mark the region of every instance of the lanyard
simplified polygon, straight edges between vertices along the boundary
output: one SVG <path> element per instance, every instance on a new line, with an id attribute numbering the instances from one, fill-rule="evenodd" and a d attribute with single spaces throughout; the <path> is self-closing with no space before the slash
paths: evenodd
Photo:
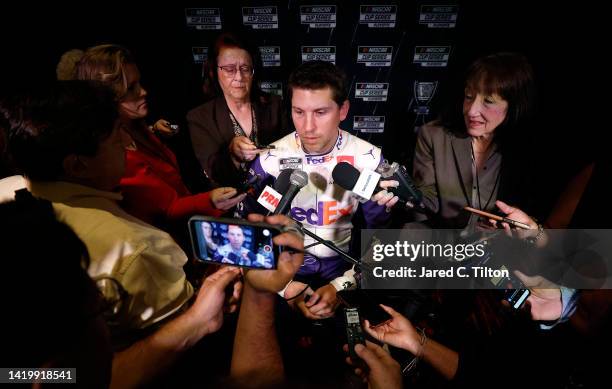
<path id="1" fill-rule="evenodd" d="M 478 170 L 478 166 L 476 165 L 476 161 L 475 154 L 472 143 L 470 143 L 471 146 L 472 162 L 476 184 L 476 187 L 478 199 L 478 209 L 484 210 L 488 209 L 488 205 L 489 205 L 500 179 L 500 172 L 498 171 L 493 187 L 484 208 L 482 207 L 479 181 Z M 471 205 L 475 207 L 474 203 Z"/>

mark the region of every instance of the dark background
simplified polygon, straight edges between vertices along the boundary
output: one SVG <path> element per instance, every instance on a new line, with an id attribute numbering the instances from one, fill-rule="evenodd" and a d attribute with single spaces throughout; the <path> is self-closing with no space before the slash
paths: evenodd
<path id="1" fill-rule="evenodd" d="M 595 108 L 604 88 L 603 69 L 607 64 L 608 34 L 603 34 L 606 14 L 594 3 L 535 4 L 531 1 L 319 1 L 227 1 L 204 1 L 187 4 L 168 3 L 158 7 L 92 2 L 82 2 L 64 7 L 23 3 L 17 6 L 2 4 L 0 29 L 2 90 L 8 90 L 7 85 L 42 82 L 54 78 L 57 61 L 66 50 L 104 43 L 115 43 L 127 46 L 136 56 L 149 97 L 152 119 L 162 117 L 181 123 L 187 111 L 203 101 L 200 93 L 201 65 L 193 63 L 191 46 L 208 46 L 219 31 L 198 31 L 187 29 L 185 21 L 185 7 L 221 8 L 223 28 L 246 33 L 257 45 L 281 45 L 281 68 L 262 68 L 261 79 L 281 81 L 285 87 L 288 73 L 301 62 L 300 45 L 333 45 L 337 46 L 336 63 L 345 69 L 353 82 L 350 117 L 341 125 L 348 130 L 352 130 L 352 115 L 386 115 L 385 134 L 356 134 L 381 146 L 388 158 L 409 164 L 413 152 L 415 124 L 432 119 L 441 105 L 447 104 L 450 91 L 463 90 L 459 81 L 467 65 L 479 55 L 500 51 L 523 52 L 534 66 L 540 89 L 540 100 L 537 151 L 545 159 L 541 166 L 532 166 L 543 171 L 543 186 L 553 193 L 584 161 L 594 157 L 604 144 L 609 127 L 605 107 Z M 459 4 L 456 28 L 446 29 L 430 29 L 417 23 L 421 4 Z M 398 6 L 397 25 L 392 29 L 372 29 L 358 24 L 360 4 L 394 4 Z M 242 27 L 241 6 L 276 5 L 279 13 L 279 30 L 258 31 Z M 337 4 L 337 27 L 333 29 L 311 29 L 299 23 L 299 6 L 309 4 Z M 415 45 L 452 45 L 449 66 L 441 68 L 422 68 L 412 63 Z M 391 68 L 367 68 L 355 62 L 358 45 L 393 45 L 394 64 Z M 429 116 L 417 117 L 409 106 L 415 80 L 439 82 Z M 389 101 L 378 103 L 357 101 L 353 98 L 355 81 L 390 82 Z"/>

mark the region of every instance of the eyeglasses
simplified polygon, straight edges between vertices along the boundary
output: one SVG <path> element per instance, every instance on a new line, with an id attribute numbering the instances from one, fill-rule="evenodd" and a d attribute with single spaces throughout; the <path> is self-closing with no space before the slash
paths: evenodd
<path id="1" fill-rule="evenodd" d="M 242 76 L 252 76 L 254 73 L 254 69 L 252 66 L 248 65 L 243 65 L 238 68 L 238 67 L 235 65 L 226 65 L 222 66 L 218 66 L 224 73 L 226 75 L 231 77 L 235 76 L 239 68 L 240 72 Z"/>

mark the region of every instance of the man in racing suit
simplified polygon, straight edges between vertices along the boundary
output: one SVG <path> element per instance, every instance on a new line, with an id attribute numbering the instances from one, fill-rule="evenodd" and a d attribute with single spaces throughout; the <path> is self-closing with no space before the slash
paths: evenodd
<path id="1" fill-rule="evenodd" d="M 250 177 L 256 177 L 261 189 L 266 185 L 273 186 L 273 182 L 283 169 L 300 169 L 308 174 L 308 184 L 302 188 L 292 202 L 290 215 L 319 237 L 332 242 L 346 252 L 351 238 L 352 219 L 358 207 L 362 206 L 367 228 L 383 227 L 390 218 L 384 207 L 370 201 L 361 204 L 351 193 L 332 183 L 332 171 L 338 162 L 348 162 L 360 170 L 366 168 L 374 171 L 381 160 L 381 150 L 367 142 L 340 129 L 338 124 L 346 118 L 349 108 L 345 76 L 335 65 L 320 61 L 306 62 L 296 69 L 289 78 L 289 92 L 291 96 L 292 116 L 296 131 L 273 143 L 274 148 L 263 152 L 254 160 L 249 172 Z M 356 286 L 352 266 L 333 251 L 307 236 L 305 240 L 306 252 L 304 263 L 294 279 L 284 290 L 284 297 L 297 306 L 305 316 L 311 319 L 320 319 L 332 316 L 337 305 L 336 291 Z M 244 203 L 244 213 L 253 212 L 257 207 L 252 200 Z M 316 289 L 308 301 L 304 302 L 304 293 L 309 285 Z"/>

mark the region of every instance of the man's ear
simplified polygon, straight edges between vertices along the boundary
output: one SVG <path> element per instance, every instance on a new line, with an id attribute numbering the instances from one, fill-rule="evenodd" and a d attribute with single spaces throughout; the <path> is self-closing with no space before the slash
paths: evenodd
<path id="1" fill-rule="evenodd" d="M 349 101 L 347 98 L 340 107 L 340 121 L 343 121 L 347 116 L 349 111 L 350 105 Z"/>
<path id="2" fill-rule="evenodd" d="M 64 176 L 72 178 L 82 178 L 87 176 L 88 171 L 87 167 L 87 163 L 82 156 L 79 156 L 75 154 L 70 154 L 64 158 L 63 163 Z"/>

